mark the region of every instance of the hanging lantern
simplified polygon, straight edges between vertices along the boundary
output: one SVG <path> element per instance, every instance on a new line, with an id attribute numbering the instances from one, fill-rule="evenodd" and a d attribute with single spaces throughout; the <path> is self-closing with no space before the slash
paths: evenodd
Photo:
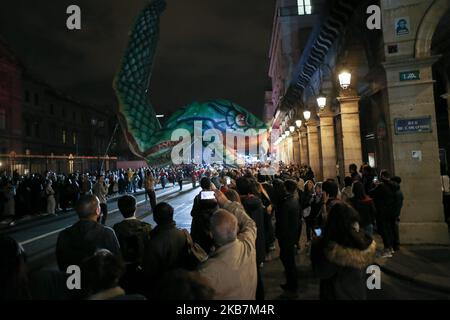
<path id="1" fill-rule="evenodd" d="M 303 113 L 303 114 L 305 121 L 309 121 L 311 117 L 311 112 L 309 110 L 305 110 Z"/>
<path id="2" fill-rule="evenodd" d="M 339 74 L 339 79 L 340 85 L 344 90 L 348 88 L 350 86 L 351 82 L 351 74 L 349 73 L 350 72 L 344 71 Z"/>
<path id="3" fill-rule="evenodd" d="M 320 110 L 323 110 L 325 108 L 327 100 L 326 96 L 323 94 L 321 92 L 317 98 L 317 103 Z"/>

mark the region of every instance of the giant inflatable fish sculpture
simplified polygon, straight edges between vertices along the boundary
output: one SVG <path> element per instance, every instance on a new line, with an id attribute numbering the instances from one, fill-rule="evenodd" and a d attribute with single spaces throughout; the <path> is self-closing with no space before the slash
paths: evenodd
<path id="1" fill-rule="evenodd" d="M 149 100 L 148 91 L 156 49 L 159 38 L 159 30 L 160 14 L 164 11 L 166 4 L 164 0 L 155 0 L 147 5 L 139 16 L 130 35 L 129 42 L 119 70 L 114 80 L 113 85 L 118 101 L 119 108 L 118 115 L 120 123 L 131 151 L 138 156 L 144 158 L 149 165 L 162 166 L 173 163 L 173 149 L 182 142 L 179 138 L 195 135 L 195 124 L 201 122 L 202 126 L 201 136 L 208 130 L 213 129 L 221 132 L 224 137 L 222 143 L 226 146 L 226 133 L 231 130 L 235 133 L 257 137 L 258 145 L 261 145 L 261 141 L 267 141 L 266 124 L 245 109 L 234 103 L 224 100 L 217 100 L 200 103 L 194 102 L 180 109 L 167 120 L 162 127 Z M 224 147 L 224 160 L 228 157 L 236 159 L 236 151 L 231 143 L 230 146 Z M 259 152 L 265 153 L 268 151 L 260 148 Z M 203 147 L 207 143 L 202 140 Z"/>

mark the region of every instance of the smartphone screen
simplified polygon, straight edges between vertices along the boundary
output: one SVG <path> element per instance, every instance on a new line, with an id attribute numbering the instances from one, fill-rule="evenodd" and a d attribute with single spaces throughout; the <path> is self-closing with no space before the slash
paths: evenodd
<path id="1" fill-rule="evenodd" d="M 231 178 L 230 177 L 226 177 L 226 181 L 227 185 L 230 185 L 231 183 Z"/>
<path id="2" fill-rule="evenodd" d="M 201 194 L 201 200 L 206 200 L 215 199 L 215 195 L 214 191 L 202 191 Z"/>
<path id="3" fill-rule="evenodd" d="M 314 232 L 317 237 L 320 237 L 322 233 L 321 228 L 316 228 L 315 227 Z"/>

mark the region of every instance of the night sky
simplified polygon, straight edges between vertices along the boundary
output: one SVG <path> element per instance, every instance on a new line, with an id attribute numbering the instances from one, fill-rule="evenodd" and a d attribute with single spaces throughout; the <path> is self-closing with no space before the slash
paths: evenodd
<path id="1" fill-rule="evenodd" d="M 167 113 L 191 102 L 217 98 L 229 99 L 247 108 L 258 116 L 262 114 L 265 88 L 268 83 L 268 55 L 275 4 L 275 0 L 168 0 L 168 6 L 162 17 L 160 43 L 150 88 L 152 103 L 158 113 Z M 116 103 L 111 84 L 127 42 L 127 35 L 136 16 L 147 1 L 129 0 L 89 0 L 77 1 L 55 0 L 35 1 L 16 0 L 2 2 L 0 14 L 0 35 L 18 55 L 31 72 L 51 85 L 82 101 L 103 105 L 112 105 Z M 69 31 L 66 27 L 66 8 L 72 4 L 80 5 L 82 12 L 82 31 Z"/>

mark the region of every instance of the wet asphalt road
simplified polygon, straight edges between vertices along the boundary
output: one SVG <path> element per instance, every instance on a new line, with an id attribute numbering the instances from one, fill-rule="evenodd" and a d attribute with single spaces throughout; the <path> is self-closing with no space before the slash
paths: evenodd
<path id="1" fill-rule="evenodd" d="M 78 219 L 74 211 L 70 211 L 57 218 L 43 217 L 39 220 L 35 222 L 31 222 L 25 225 L 21 225 L 3 233 L 15 239 L 23 245 L 28 258 L 29 269 L 33 271 L 43 268 L 56 268 L 55 248 L 57 239 L 59 232 L 75 223 Z M 174 187 L 170 186 L 156 191 L 157 197 L 157 202 L 165 201 L 171 204 L 175 210 L 175 218 L 179 227 L 190 230 L 191 220 L 190 211 L 191 211 L 193 199 L 200 189 L 193 190 L 191 184 L 185 184 L 182 191 L 179 191 L 179 186 Z M 147 222 L 153 225 L 154 227 L 155 223 L 152 217 L 149 203 L 145 198 L 144 194 L 136 195 L 138 205 L 137 216 Z M 121 221 L 122 217 L 118 211 L 117 206 L 117 201 L 110 201 L 108 205 L 109 214 L 108 215 L 107 225 L 112 226 L 116 223 Z"/>

